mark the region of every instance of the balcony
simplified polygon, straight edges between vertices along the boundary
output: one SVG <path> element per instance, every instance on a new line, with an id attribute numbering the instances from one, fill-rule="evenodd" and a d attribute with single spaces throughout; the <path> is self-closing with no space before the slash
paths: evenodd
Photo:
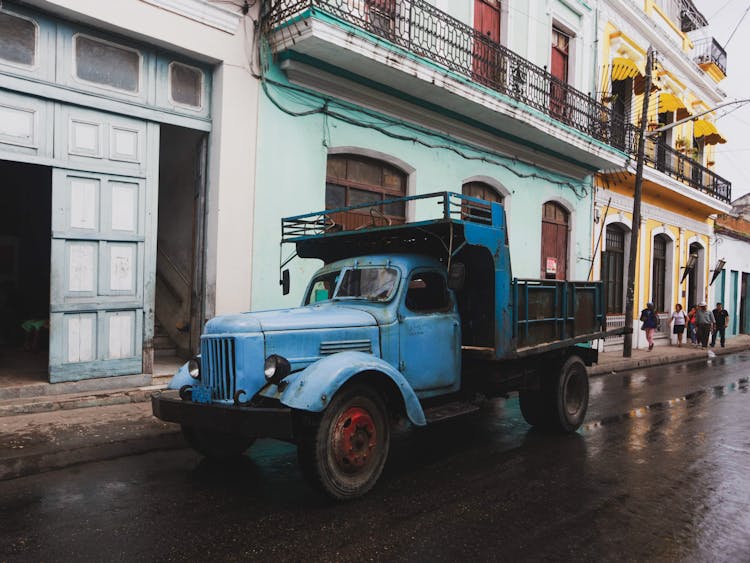
<path id="1" fill-rule="evenodd" d="M 623 137 L 624 119 L 594 98 L 557 79 L 546 71 L 423 0 L 278 0 L 267 3 L 262 27 L 275 51 L 291 53 L 292 61 L 286 68 L 294 66 L 294 54 L 303 55 L 295 61 L 312 59 L 411 95 L 420 105 L 425 102 L 504 132 L 527 145 L 555 150 L 565 160 L 574 160 L 598 168 L 622 165 Z M 310 78 L 315 79 L 314 73 L 307 71 Z"/>
<path id="2" fill-rule="evenodd" d="M 713 64 L 721 73 L 721 78 L 726 77 L 727 61 L 727 55 L 725 51 L 714 38 L 706 38 L 694 41 L 693 59 L 703 70 L 711 74 L 710 68 Z"/>
<path id="3" fill-rule="evenodd" d="M 276 52 L 291 51 L 374 81 L 463 116 L 511 133 L 515 138 L 525 140 L 601 169 L 618 169 L 625 163 L 616 157 L 619 151 L 635 155 L 636 128 L 607 106 L 555 78 L 549 73 L 423 0 L 273 0 L 267 4 L 263 17 L 263 29 Z M 732 184 L 687 156 L 660 142 L 648 139 L 645 164 L 719 201 L 730 202 Z M 297 81 L 322 87 L 319 69 L 304 72 L 297 67 Z M 428 62 L 464 78 L 464 85 L 428 72 Z M 482 97 L 466 90 L 465 84 L 495 92 L 495 97 Z M 374 41 L 357 45 L 347 24 Z M 390 48 L 380 60 L 376 56 L 377 44 L 384 44 Z M 519 103 L 514 106 L 497 102 L 498 94 Z M 618 150 L 609 152 L 596 146 L 592 138 Z M 527 114 L 539 113 L 549 117 L 547 124 Z M 562 125 L 584 134 L 574 138 Z M 385 100 L 380 97 L 371 101 L 381 108 Z M 321 31 L 315 29 L 318 21 L 329 27 Z M 411 59 L 393 53 L 398 49 L 405 51 Z M 344 87 L 340 80 L 334 85 L 338 94 Z M 445 128 L 445 118 L 434 125 Z M 290 79 L 292 65 L 286 64 Z M 357 93 L 364 102 L 364 90 Z M 518 104 L 525 108 L 525 112 L 518 111 Z"/>
<path id="4" fill-rule="evenodd" d="M 731 183 L 685 154 L 652 137 L 647 137 L 645 145 L 645 164 L 716 200 L 729 204 L 731 200 Z M 629 143 L 635 153 L 637 146 L 638 132 L 635 126 L 630 125 Z"/>

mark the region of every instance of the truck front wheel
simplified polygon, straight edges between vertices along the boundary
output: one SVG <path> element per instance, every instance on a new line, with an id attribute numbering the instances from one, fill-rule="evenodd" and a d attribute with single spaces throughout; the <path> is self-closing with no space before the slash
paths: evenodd
<path id="1" fill-rule="evenodd" d="M 190 447 L 206 457 L 216 459 L 226 459 L 238 456 L 245 452 L 254 442 L 256 438 L 229 434 L 204 428 L 199 428 L 190 426 L 182 425 L 182 433 Z"/>
<path id="2" fill-rule="evenodd" d="M 374 486 L 381 474 L 389 451 L 389 427 L 386 408 L 380 395 L 368 385 L 353 385 L 338 392 L 322 416 L 308 418 L 305 430 L 299 441 L 298 456 L 302 472 L 312 485 L 336 500 L 348 500 L 362 496 Z"/>

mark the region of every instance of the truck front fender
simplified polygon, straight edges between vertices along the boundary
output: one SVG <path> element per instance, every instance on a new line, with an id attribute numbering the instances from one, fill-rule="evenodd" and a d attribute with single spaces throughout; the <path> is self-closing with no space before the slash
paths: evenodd
<path id="1" fill-rule="evenodd" d="M 419 426 L 426 426 L 426 419 L 416 394 L 400 372 L 381 359 L 371 355 L 359 352 L 341 352 L 321 359 L 300 372 L 287 378 L 288 384 L 281 394 L 280 399 L 281 403 L 292 408 L 313 412 L 323 411 L 335 393 L 352 377 L 365 372 L 377 373 L 391 380 L 396 386 L 401 394 L 407 416 L 412 423 Z"/>
<path id="2" fill-rule="evenodd" d="M 188 368 L 188 362 L 182 365 L 171 379 L 168 384 L 167 389 L 179 389 L 184 386 L 188 385 L 191 386 L 196 384 L 196 380 L 191 377 Z"/>

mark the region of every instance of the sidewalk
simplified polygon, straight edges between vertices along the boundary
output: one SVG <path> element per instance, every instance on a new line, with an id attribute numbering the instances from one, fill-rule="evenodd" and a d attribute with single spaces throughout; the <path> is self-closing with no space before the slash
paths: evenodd
<path id="1" fill-rule="evenodd" d="M 0 400 L 0 480 L 6 480 L 78 464 L 155 451 L 181 448 L 185 446 L 178 426 L 162 422 L 152 416 L 149 398 L 153 391 L 164 387 L 166 379 L 159 379 L 155 385 L 137 386 L 127 389 L 99 389 L 82 393 L 52 394 L 36 397 L 19 397 Z M 623 358 L 621 350 L 599 354 L 600 363 L 588 369 L 591 376 L 600 376 L 642 367 L 696 360 L 707 357 L 708 351 L 683 345 L 682 347 L 664 345 L 655 347 L 653 351 L 633 350 L 632 358 Z M 750 335 L 740 335 L 727 340 L 727 347 L 712 349 L 716 355 L 728 354 L 750 349 Z"/>
<path id="2" fill-rule="evenodd" d="M 696 360 L 706 357 L 710 351 L 718 355 L 728 354 L 750 349 L 750 335 L 743 334 L 727 338 L 725 348 L 720 348 L 718 341 L 716 347 L 706 349 L 696 348 L 689 344 L 684 344 L 680 347 L 666 344 L 660 346 L 656 345 L 651 352 L 641 349 L 633 349 L 631 358 L 624 358 L 621 349 L 615 351 L 599 353 L 599 363 L 589 368 L 588 372 L 590 376 L 602 375 L 644 367 Z"/>

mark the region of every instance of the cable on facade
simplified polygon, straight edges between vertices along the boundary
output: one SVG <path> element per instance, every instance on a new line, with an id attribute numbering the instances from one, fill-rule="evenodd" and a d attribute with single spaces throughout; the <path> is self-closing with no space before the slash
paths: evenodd
<path id="1" fill-rule="evenodd" d="M 355 126 L 374 130 L 393 139 L 411 142 L 430 149 L 444 150 L 449 151 L 467 160 L 479 161 L 498 166 L 510 172 L 520 179 L 537 179 L 570 189 L 578 199 L 584 199 L 590 192 L 583 186 L 579 186 L 571 182 L 560 181 L 538 173 L 524 173 L 493 157 L 499 155 L 436 132 L 427 130 L 407 122 L 388 117 L 311 92 L 298 87 L 279 82 L 262 75 L 261 82 L 264 93 L 276 108 L 288 115 L 295 117 L 304 117 L 321 114 Z M 284 107 L 269 91 L 269 84 L 277 88 L 305 96 L 296 96 L 296 102 L 302 104 L 309 103 L 311 98 L 324 102 L 321 106 L 302 111 L 297 111 Z M 492 156 L 471 155 L 451 145 L 432 143 L 415 136 L 396 133 L 387 129 L 394 126 L 415 131 L 419 133 L 461 145 L 467 149 Z M 375 118 L 379 123 L 354 118 L 330 109 L 331 104 Z M 521 161 L 511 158 L 515 162 Z"/>

